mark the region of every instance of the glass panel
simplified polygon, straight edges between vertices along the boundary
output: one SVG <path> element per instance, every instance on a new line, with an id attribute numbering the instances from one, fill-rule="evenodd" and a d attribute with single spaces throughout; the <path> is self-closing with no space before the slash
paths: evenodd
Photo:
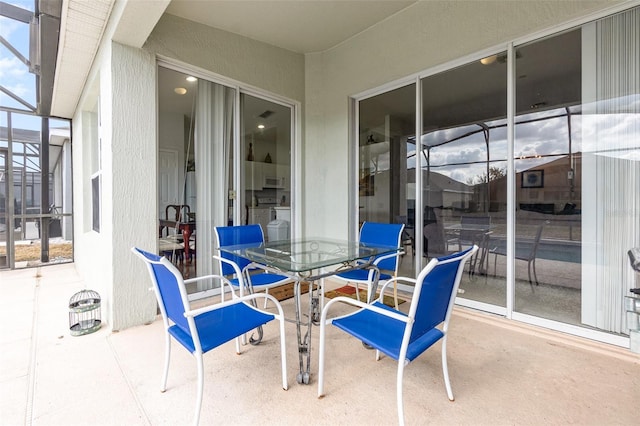
<path id="1" fill-rule="evenodd" d="M 403 244 L 407 253 L 399 264 L 399 274 L 405 276 L 415 276 L 415 257 L 413 243 L 415 224 L 415 177 L 416 157 L 415 134 L 415 83 L 363 100 L 359 102 L 358 178 L 359 182 L 359 223 L 366 221 L 386 223 L 405 223 L 405 233 L 403 237 Z"/>
<path id="2" fill-rule="evenodd" d="M 292 112 L 290 107 L 246 94 L 241 94 L 241 141 L 244 187 L 242 191 L 244 210 L 241 221 L 246 224 L 261 224 L 266 240 L 281 240 L 291 238 L 291 180 Z"/>
<path id="3" fill-rule="evenodd" d="M 43 121 L 40 117 L 16 113 L 7 113 L 10 118 L 8 132 L 2 135 L 2 145 L 6 147 L 1 173 L 3 176 L 2 187 L 4 226 L 0 256 L 6 256 L 4 266 L 14 268 L 38 266 L 53 263 L 69 262 L 73 260 L 73 233 L 70 130 L 69 122 L 65 120 L 49 120 L 48 132 L 42 137 Z M 13 265 L 9 260 L 7 246 L 13 255 Z M 47 232 L 42 232 L 43 223 L 46 228 Z M 8 165 L 12 166 L 10 177 Z"/>
<path id="4" fill-rule="evenodd" d="M 640 286 L 640 276 L 631 268 L 627 253 L 631 248 L 640 247 L 640 67 L 640 39 L 638 31 L 640 27 L 640 6 L 630 10 L 601 20 L 583 28 L 582 46 L 587 65 L 582 70 L 582 157 L 585 173 L 582 177 L 582 236 L 584 243 L 582 249 L 582 323 L 605 331 L 631 335 L 630 348 L 640 347 L 640 335 L 638 329 L 638 316 L 628 307 L 634 304 L 630 290 Z"/>
<path id="5" fill-rule="evenodd" d="M 461 285 L 464 298 L 505 307 L 506 296 L 504 276 L 487 276 L 488 271 L 494 272 L 490 250 L 506 239 L 506 176 L 507 154 L 506 127 L 506 53 L 502 52 L 472 63 L 422 79 L 423 113 L 423 133 L 421 143 L 424 165 L 422 171 L 424 221 L 423 225 L 425 256 L 432 257 L 461 250 L 475 243 L 480 247 L 478 254 L 470 263 Z M 484 275 L 482 284 L 477 283 L 479 275 Z"/>
<path id="6" fill-rule="evenodd" d="M 189 238 L 195 240 L 194 220 L 197 216 L 196 177 L 194 138 L 194 130 L 196 115 L 196 97 L 198 84 L 196 79 L 187 79 L 188 75 L 180 72 L 159 67 L 158 72 L 159 127 L 158 146 L 158 207 L 159 231 L 158 252 L 173 260 L 183 271 L 184 275 L 190 277 L 197 276 L 191 248 L 195 251 L 195 243 L 191 241 L 185 244 L 183 231 L 187 231 Z M 99 164 L 99 156 L 93 156 L 93 163 Z M 189 256 L 185 256 L 185 248 L 189 245 Z"/>
<path id="7" fill-rule="evenodd" d="M 516 77 L 517 111 L 514 156 L 516 176 L 515 311 L 573 324 L 580 324 L 582 221 L 582 153 L 580 129 L 581 75 L 581 30 L 577 29 L 518 48 L 516 52 Z M 505 256 L 498 256 L 498 271 L 504 273 Z"/>

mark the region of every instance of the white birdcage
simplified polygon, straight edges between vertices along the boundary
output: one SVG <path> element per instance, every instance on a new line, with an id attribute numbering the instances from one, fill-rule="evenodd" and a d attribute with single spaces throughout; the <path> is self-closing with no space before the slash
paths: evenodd
<path id="1" fill-rule="evenodd" d="M 69 321 L 70 333 L 73 337 L 92 333 L 98 330 L 101 326 L 101 300 L 99 294 L 92 290 L 83 290 L 73 295 L 69 302 Z"/>

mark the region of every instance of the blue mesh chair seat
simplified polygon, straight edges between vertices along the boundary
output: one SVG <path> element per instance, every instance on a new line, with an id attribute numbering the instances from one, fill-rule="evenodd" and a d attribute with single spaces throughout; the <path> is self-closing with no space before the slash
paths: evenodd
<path id="1" fill-rule="evenodd" d="M 240 353 L 238 337 L 275 319 L 279 321 L 282 380 L 282 386 L 285 391 L 288 387 L 286 376 L 286 359 L 284 325 L 284 316 L 281 305 L 273 296 L 265 294 L 251 294 L 238 297 L 226 278 L 218 275 L 208 275 L 184 281 L 178 269 L 167 259 L 134 247 L 131 251 L 146 263 L 162 316 L 166 333 L 165 344 L 165 361 L 161 387 L 163 393 L 166 388 L 170 358 L 172 337 L 194 356 L 197 364 L 198 378 L 194 424 L 198 424 L 203 395 L 204 377 L 203 354 L 236 338 L 236 352 Z M 220 302 L 197 309 L 192 309 L 188 299 L 185 284 L 210 279 L 219 280 L 221 284 Z M 263 311 L 253 306 L 256 300 L 262 298 L 270 300 L 275 305 L 277 313 Z M 225 286 L 227 286 L 231 299 L 225 300 Z"/>
<path id="2" fill-rule="evenodd" d="M 376 360 L 380 360 L 380 353 L 384 354 L 398 362 L 397 387 L 397 406 L 399 423 L 404 424 L 402 385 L 404 367 L 437 342 L 442 340 L 442 362 L 445 385 L 449 400 L 454 399 L 449 380 L 446 353 L 446 345 L 449 320 L 465 264 L 477 251 L 479 247 L 475 245 L 464 251 L 440 258 L 433 258 L 416 279 L 400 277 L 391 279 L 385 283 L 378 299 L 370 304 L 344 297 L 337 297 L 328 302 L 322 313 L 320 324 L 319 373 L 318 378 L 318 397 L 324 396 L 324 382 L 326 326 L 332 324 L 341 330 L 355 337 L 376 350 Z M 384 287 L 395 281 L 414 285 L 413 297 L 407 313 L 384 305 L 382 301 Z M 327 319 L 331 307 L 339 302 L 353 305 L 359 309 L 350 313 L 334 318 Z"/>

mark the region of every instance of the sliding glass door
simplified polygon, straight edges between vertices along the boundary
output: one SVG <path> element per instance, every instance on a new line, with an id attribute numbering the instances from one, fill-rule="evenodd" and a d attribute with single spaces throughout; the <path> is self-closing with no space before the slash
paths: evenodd
<path id="1" fill-rule="evenodd" d="M 291 211 L 292 189 L 291 185 L 292 143 L 292 109 L 290 105 L 286 105 L 245 93 L 240 93 L 241 135 L 240 141 L 241 159 L 240 164 L 243 180 L 241 195 L 242 224 L 261 224 L 266 240 L 288 239 L 291 235 Z"/>
<path id="2" fill-rule="evenodd" d="M 186 278 L 214 273 L 214 265 L 211 261 L 215 246 L 214 227 L 221 226 L 260 223 L 266 238 L 289 238 L 291 230 L 292 187 L 291 182 L 293 119 L 293 106 L 244 92 L 241 88 L 219 83 L 160 65 L 158 69 L 159 128 L 158 151 L 158 253 L 169 257 L 182 271 Z M 202 293 L 217 287 L 218 283 L 201 281 L 187 289 L 191 293 Z"/>
<path id="3" fill-rule="evenodd" d="M 626 255 L 629 249 L 640 246 L 640 68 L 639 7 L 634 9 L 502 51 L 420 79 L 421 134 L 414 138 L 409 130 L 403 133 L 406 143 L 393 149 L 393 132 L 398 101 L 411 110 L 414 103 L 411 85 L 400 98 L 396 90 L 359 100 L 359 218 L 390 221 L 406 215 L 414 241 L 422 241 L 422 249 L 415 255 L 428 259 L 478 244 L 479 255 L 469 263 L 458 298 L 458 303 L 557 329 L 590 336 L 616 344 L 625 344 L 629 329 L 623 304 L 636 280 Z M 383 112 L 372 126 L 364 125 L 366 118 L 375 117 L 376 106 Z M 395 158 L 407 158 L 405 172 Z M 412 123 L 408 111 L 402 123 Z M 416 219 L 418 210 L 423 218 L 419 226 Z M 514 72 L 508 80 L 508 63 Z M 507 81 L 514 81 L 510 92 Z"/>
<path id="4" fill-rule="evenodd" d="M 358 224 L 368 221 L 384 223 L 405 223 L 405 254 L 402 258 L 399 268 L 401 275 L 414 274 L 416 257 L 414 238 L 416 229 L 415 220 L 416 157 L 418 153 L 415 140 L 415 84 L 410 84 L 360 101 L 358 107 Z"/>
<path id="5" fill-rule="evenodd" d="M 581 322 L 585 325 L 614 333 L 629 334 L 629 318 L 625 312 L 624 298 L 631 295 L 629 289 L 639 286 L 637 274 L 631 268 L 627 252 L 634 247 L 640 247 L 640 66 L 640 6 L 636 8 L 584 26 L 582 30 L 583 65 L 582 70 L 582 117 L 580 129 L 582 141 L 582 178 L 580 186 L 582 193 L 582 273 Z"/>
<path id="6" fill-rule="evenodd" d="M 430 258 L 461 250 L 475 244 L 480 248 L 476 257 L 471 260 L 461 287 L 461 297 L 477 302 L 504 307 L 506 299 L 505 279 L 496 274 L 492 252 L 498 241 L 505 240 L 507 199 L 506 184 L 507 159 L 506 116 L 507 89 L 506 84 L 506 52 L 500 52 L 486 58 L 421 79 L 423 133 L 420 139 L 421 152 L 424 159 L 421 176 L 422 180 L 424 221 L 423 226 L 425 257 Z"/>
<path id="7" fill-rule="evenodd" d="M 580 28 L 518 47 L 515 52 L 516 92 L 515 144 L 514 149 L 515 187 L 515 274 L 514 279 L 515 311 L 570 324 L 581 324 L 580 315 L 582 277 L 581 264 L 583 218 L 582 163 L 583 144 L 581 135 L 582 47 Z M 498 255 L 499 270 L 506 271 L 500 267 L 511 259 Z"/>

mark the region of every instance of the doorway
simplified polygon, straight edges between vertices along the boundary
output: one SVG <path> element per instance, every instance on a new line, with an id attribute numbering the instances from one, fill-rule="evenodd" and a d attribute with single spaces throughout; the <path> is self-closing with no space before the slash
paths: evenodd
<path id="1" fill-rule="evenodd" d="M 294 105 L 286 101 L 213 80 L 201 75 L 191 75 L 189 71 L 164 64 L 158 66 L 158 116 L 159 128 L 158 151 L 158 221 L 164 225 L 166 207 L 172 205 L 182 206 L 182 214 L 172 223 L 174 238 L 168 242 L 169 233 L 160 226 L 158 252 L 162 255 L 170 256 L 186 276 L 193 277 L 213 274 L 215 267 L 210 261 L 215 249 L 214 226 L 260 224 L 267 240 L 271 229 L 279 222 L 273 238 L 289 238 L 292 234 L 292 161 L 294 126 Z M 201 297 L 209 290 L 217 288 L 218 282 L 200 282 L 187 290 L 195 297 Z M 163 251 L 160 245 L 173 248 Z M 184 234 L 188 228 L 189 238 Z"/>

